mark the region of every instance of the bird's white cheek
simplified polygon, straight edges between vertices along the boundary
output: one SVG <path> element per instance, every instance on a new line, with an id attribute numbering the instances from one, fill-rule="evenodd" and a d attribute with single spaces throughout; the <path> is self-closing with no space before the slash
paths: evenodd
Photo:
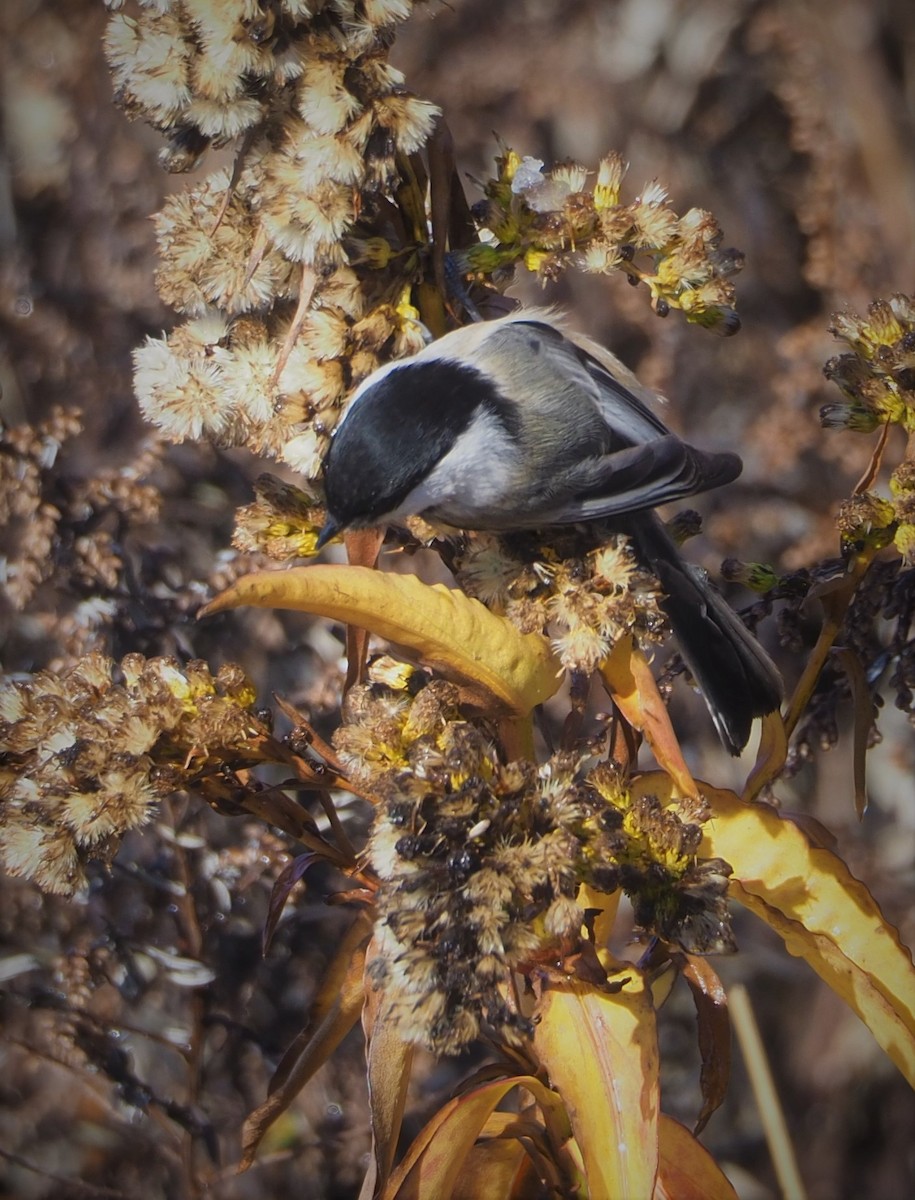
<path id="1" fill-rule="evenodd" d="M 474 516 L 489 513 L 517 488 L 518 450 L 499 421 L 490 413 L 478 412 L 471 424 L 452 449 L 442 458 L 423 483 L 414 488 L 392 516 L 406 516 L 434 509 L 442 519 L 453 518 L 453 523 L 459 524 L 463 521 L 470 525 Z"/>

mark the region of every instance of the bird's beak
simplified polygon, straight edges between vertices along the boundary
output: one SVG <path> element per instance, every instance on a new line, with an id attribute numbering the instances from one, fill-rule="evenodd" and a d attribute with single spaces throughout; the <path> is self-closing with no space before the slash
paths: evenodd
<path id="1" fill-rule="evenodd" d="M 321 530 L 316 543 L 316 550 L 321 550 L 340 530 L 339 523 L 333 518 L 328 515 L 328 519 Z"/>

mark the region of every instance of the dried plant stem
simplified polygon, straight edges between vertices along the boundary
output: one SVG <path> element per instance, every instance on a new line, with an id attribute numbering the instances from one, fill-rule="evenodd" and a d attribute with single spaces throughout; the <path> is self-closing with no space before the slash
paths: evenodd
<path id="1" fill-rule="evenodd" d="M 273 375 L 273 383 L 277 386 L 306 318 L 317 282 L 317 276 L 313 267 L 303 262 L 301 270 L 301 277 L 297 307 L 294 316 L 279 353 Z"/>
<path id="2" fill-rule="evenodd" d="M 204 941 L 195 901 L 192 870 L 185 851 L 177 841 L 174 848 L 176 874 L 182 890 L 176 905 L 177 923 L 184 941 L 186 954 L 195 959 L 202 959 L 204 951 Z M 206 999 L 197 991 L 191 996 L 189 1005 L 190 1027 L 189 1051 L 186 1056 L 186 1083 L 188 1104 L 195 1107 L 199 1103 L 203 1081 L 203 1049 L 205 1036 L 204 1021 L 206 1014 Z M 202 1194 L 202 1184 L 197 1172 L 195 1158 L 196 1141 L 194 1132 L 187 1128 L 181 1142 L 181 1157 L 187 1194 L 194 1200 Z M 178 823 L 172 803 L 166 801 L 163 806 L 170 819 L 171 828 L 177 829 Z"/>
<path id="3" fill-rule="evenodd" d="M 854 597 L 855 591 L 869 569 L 877 552 L 874 548 L 866 548 L 853 560 L 845 577 L 820 595 L 824 610 L 824 619 L 817 642 L 809 656 L 802 675 L 791 698 L 785 718 L 786 735 L 790 738 L 813 692 L 822 669 L 842 628 L 846 613 Z"/>
<path id="4" fill-rule="evenodd" d="M 735 1030 L 748 1072 L 781 1191 L 784 1200 L 806 1200 L 806 1192 L 799 1170 L 781 1104 L 775 1086 L 768 1060 L 747 990 L 742 984 L 736 984 L 728 992 L 728 1007 L 732 1025 Z"/>

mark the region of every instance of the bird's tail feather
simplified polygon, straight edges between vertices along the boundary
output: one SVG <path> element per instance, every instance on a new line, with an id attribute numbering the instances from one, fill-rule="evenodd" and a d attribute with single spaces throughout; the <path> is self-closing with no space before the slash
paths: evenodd
<path id="1" fill-rule="evenodd" d="M 699 687 L 722 741 L 732 754 L 739 754 L 748 741 L 753 719 L 777 709 L 783 694 L 781 677 L 772 660 L 699 568 L 685 562 L 658 517 L 645 512 L 619 522 L 621 530 L 631 538 L 638 556 L 657 577 L 665 597 L 661 604 L 669 618 L 683 658 Z"/>

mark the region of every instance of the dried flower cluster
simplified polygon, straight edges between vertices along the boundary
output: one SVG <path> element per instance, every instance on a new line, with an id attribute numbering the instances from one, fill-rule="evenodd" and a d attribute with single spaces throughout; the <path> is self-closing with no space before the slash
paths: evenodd
<path id="1" fill-rule="evenodd" d="M 386 60 L 394 27 L 412 12 L 411 0 L 319 0 L 303 3 L 250 0 L 174 0 L 170 3 L 141 3 L 134 16 L 113 15 L 105 44 L 121 103 L 131 115 L 146 119 L 170 139 L 163 161 L 172 171 L 193 167 L 207 146 L 243 138 L 234 164 L 169 199 L 156 220 L 160 254 L 159 294 L 187 320 L 166 337 L 151 338 L 135 352 L 135 388 L 144 414 L 172 440 L 203 438 L 278 459 L 315 481 L 346 395 L 381 362 L 416 351 L 424 341 L 418 285 L 432 277 L 425 172 L 415 153 L 428 141 L 438 114 L 435 106 L 406 92 L 402 77 Z M 668 206 L 663 188 L 651 183 L 631 205 L 620 204 L 623 160 L 608 155 L 590 187 L 584 167 L 562 166 L 544 175 L 541 164 L 506 151 L 477 214 L 483 239 L 452 255 L 458 273 L 500 291 L 510 280 L 505 268 L 521 261 L 546 279 L 568 264 L 603 273 L 619 269 L 648 285 L 656 312 L 680 308 L 690 319 L 728 333 L 737 328 L 730 278 L 739 267 L 738 255 L 721 249 L 721 232 L 711 215 L 694 209 L 680 218 Z"/>
<path id="2" fill-rule="evenodd" d="M 596 525 L 586 535 L 574 530 L 552 536 L 548 543 L 533 535 L 469 535 L 455 561 L 456 578 L 464 591 L 502 612 L 524 632 L 553 630 L 555 650 L 566 668 L 591 673 L 604 660 L 622 635 L 635 634 L 641 642 L 659 641 L 665 636 L 666 622 L 660 607 L 657 583 L 637 562 L 627 540 Z"/>
<path id="3" fill-rule="evenodd" d="M 650 182 L 630 205 L 620 203 L 620 190 L 626 167 L 620 155 L 611 153 L 601 163 L 592 183 L 587 170 L 576 164 L 560 165 L 544 173 L 542 162 L 507 151 L 500 157 L 498 177 L 486 186 L 486 201 L 478 207 L 477 217 L 491 239 L 466 251 L 462 260 L 469 269 L 490 272 L 520 260 L 544 279 L 554 278 L 567 264 L 589 272 L 606 274 L 620 269 L 650 289 L 654 310 L 664 316 L 672 308 L 680 309 L 689 320 L 728 335 L 739 329 L 731 280 L 743 264 L 739 253 L 722 248 L 722 233 L 713 215 L 694 208 L 679 218 L 667 203 L 667 192 L 658 182 Z"/>
<path id="4" fill-rule="evenodd" d="M 297 557 L 310 557 L 315 554 L 318 534 L 324 519 L 324 510 L 314 498 L 304 491 L 265 473 L 258 477 L 254 485 L 256 501 L 237 510 L 233 544 L 237 550 L 247 553 L 264 553 L 273 559 L 284 562 Z"/>
<path id="5" fill-rule="evenodd" d="M 400 75 L 384 62 L 384 45 L 391 27 L 409 16 L 414 0 L 283 0 L 273 4 L 256 0 L 140 0 L 136 18 L 119 12 L 110 21 L 106 37 L 106 49 L 121 104 L 132 116 L 141 117 L 171 138 L 162 163 L 171 171 L 192 169 L 208 144 L 220 145 L 275 118 L 278 95 L 316 138 L 347 132 L 339 147 L 330 142 L 322 147 L 331 162 L 346 160 L 349 147 L 357 152 L 350 172 L 334 182 L 358 183 L 359 160 L 370 142 L 375 141 L 371 162 L 383 162 L 384 155 L 405 147 L 405 130 L 412 125 L 421 132 L 427 108 L 402 95 Z"/>
<path id="6" fill-rule="evenodd" d="M 915 429 L 915 297 L 896 294 L 888 300 L 876 300 L 869 306 L 866 318 L 851 313 L 835 314 L 830 331 L 852 349 L 828 361 L 824 369 L 827 378 L 836 383 L 846 398 L 844 403 L 830 403 L 821 409 L 821 422 L 827 428 L 869 433 L 881 426 L 898 423 L 910 435 Z M 915 462 L 907 458 L 891 473 L 889 500 L 871 493 L 857 496 L 842 506 L 838 523 L 845 542 L 882 546 L 893 540 L 908 566 L 915 565 Z"/>
<path id="7" fill-rule="evenodd" d="M 791 774 L 819 751 L 826 751 L 836 746 L 853 697 L 862 710 L 871 712 L 866 737 L 869 747 L 879 742 L 882 736 L 877 721 L 886 697 L 915 725 L 915 570 L 896 555 L 872 562 L 847 611 L 838 640 L 842 653 L 828 660 L 793 739 L 786 772 Z M 803 650 L 801 630 L 809 607 L 807 599 L 827 579 L 825 570 L 804 579 L 782 580 L 774 591 L 789 598 L 779 613 L 779 628 L 788 650 Z M 856 512 L 859 518 L 873 500 L 866 496 L 843 507 L 845 514 Z M 853 690 L 847 667 L 848 656 L 860 666 L 860 677 Z M 841 576 L 842 563 L 833 563 L 832 577 Z"/>
<path id="8" fill-rule="evenodd" d="M 820 412 L 824 427 L 869 432 L 886 423 L 898 423 L 908 432 L 915 430 L 915 297 L 898 294 L 887 300 L 877 299 L 869 306 L 866 318 L 850 313 L 835 314 L 830 330 L 836 338 L 847 343 L 851 350 L 829 360 L 824 369 L 826 377 L 836 383 L 846 397 L 846 403 L 826 405 Z"/>
<path id="9" fill-rule="evenodd" d="M 162 298 L 189 319 L 167 337 L 150 339 L 136 353 L 135 388 L 145 415 L 174 440 L 206 438 L 224 445 L 246 445 L 262 455 L 277 457 L 314 479 L 346 391 L 380 362 L 381 351 L 402 353 L 421 344 L 422 333 L 404 296 L 411 268 L 362 281 L 347 263 L 342 239 L 361 218 L 369 219 L 397 179 L 397 161 L 425 144 L 437 115 L 436 107 L 405 92 L 402 76 L 385 60 L 392 26 L 410 15 L 411 0 L 320 0 L 263 5 L 256 0 L 176 0 L 172 3 L 143 3 L 135 16 L 113 15 L 105 44 L 121 102 L 130 114 L 144 118 L 171 138 L 164 164 L 173 170 L 191 168 L 206 147 L 246 135 L 232 174 L 222 170 L 168 201 L 156 220 L 161 260 L 157 281 Z"/>
<path id="10" fill-rule="evenodd" d="M 147 479 L 159 462 L 160 446 L 156 438 L 144 439 L 131 460 L 116 468 L 105 468 L 86 478 L 76 473 L 73 443 L 82 430 L 81 415 L 75 410 L 54 409 L 43 422 L 0 429 L 0 524 L 3 528 L 0 561 L 5 607 L 0 610 L 6 635 L 16 632 L 42 644 L 46 663 L 50 645 L 65 650 L 70 658 L 98 647 L 114 626 L 130 623 L 130 615 L 119 609 L 117 602 L 125 593 L 125 577 L 134 577 L 138 567 L 132 535 L 157 522 L 163 497 Z M 16 621 L 14 613 L 28 612 L 28 621 Z"/>
<path id="11" fill-rule="evenodd" d="M 608 894 L 621 887 L 631 896 L 642 928 L 701 952 L 731 948 L 725 896 L 729 868 L 719 860 L 696 860 L 703 822 L 710 813 L 702 802 L 666 809 L 652 796 L 633 798 L 614 769 L 605 764 L 582 774 L 579 756 L 558 754 L 539 767 L 528 761 L 503 763 L 482 728 L 457 719 L 457 690 L 441 681 L 429 683 L 414 699 L 376 684 L 353 690 L 345 703 L 345 723 L 334 737 L 341 758 L 380 798 L 369 857 L 383 882 L 378 893 L 377 957 L 372 962 L 372 978 L 384 991 L 404 1036 L 444 1053 L 454 1053 L 488 1027 L 514 1042 L 528 1025 L 512 998 L 512 972 L 542 962 L 556 962 L 581 943 L 583 914 L 575 899 L 583 881 Z"/>
<path id="12" fill-rule="evenodd" d="M 25 425 L 9 428 L 0 427 L 0 526 L 3 530 L 3 549 L 0 561 L 6 596 L 15 609 L 22 610 L 31 599 L 37 587 L 53 570 L 52 546 L 61 514 L 60 509 L 48 498 L 49 478 L 62 445 L 81 430 L 78 414 L 58 411 L 35 428 Z"/>
<path id="13" fill-rule="evenodd" d="M 214 677 L 200 660 L 180 667 L 176 660 L 128 655 L 117 668 L 109 658 L 92 653 L 64 674 L 41 672 L 24 680 L 6 680 L 0 693 L 0 856 L 8 872 L 31 877 L 47 891 L 69 894 L 86 883 L 85 866 L 88 859 L 110 861 L 124 833 L 145 823 L 156 800 L 188 783 L 208 760 L 225 761 L 238 756 L 247 741 L 266 732 L 251 711 L 253 692 L 239 667 L 226 666 Z"/>

